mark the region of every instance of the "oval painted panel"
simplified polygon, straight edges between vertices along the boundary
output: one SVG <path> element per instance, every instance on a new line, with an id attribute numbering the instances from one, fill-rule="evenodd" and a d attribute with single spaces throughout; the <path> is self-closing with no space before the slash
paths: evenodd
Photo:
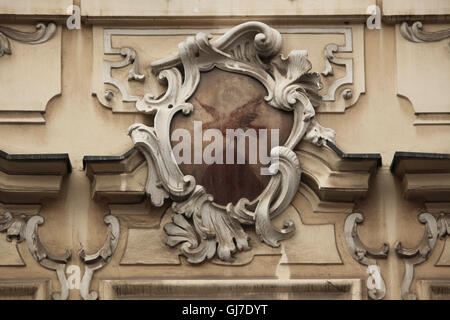
<path id="1" fill-rule="evenodd" d="M 265 134 L 261 135 L 261 129 L 267 129 L 267 139 L 265 139 L 266 150 L 270 150 L 271 142 L 271 135 L 278 129 L 279 145 L 283 145 L 289 136 L 293 125 L 293 113 L 276 109 L 268 105 L 263 98 L 268 94 L 265 88 L 260 82 L 248 76 L 214 69 L 211 71 L 202 73 L 200 83 L 196 91 L 189 101 L 194 107 L 194 111 L 187 117 L 180 112 L 176 114 L 171 123 L 171 132 L 178 128 L 183 128 L 190 132 L 191 140 L 191 163 L 183 163 L 179 165 L 182 172 L 194 176 L 198 184 L 204 186 L 208 193 L 212 194 L 216 203 L 225 205 L 231 202 L 235 203 L 241 198 L 254 199 L 262 192 L 270 179 L 270 176 L 261 175 L 260 168 L 268 166 L 262 164 L 258 154 L 256 164 L 249 163 L 249 139 L 246 139 L 245 164 L 237 164 L 237 140 L 234 141 L 234 149 L 225 150 L 227 129 L 255 130 L 258 141 L 255 147 L 259 151 L 259 141 Z M 217 129 L 223 137 L 223 164 L 216 163 L 206 164 L 202 157 L 201 164 L 194 164 L 195 139 L 202 139 L 202 133 L 194 135 L 194 121 L 202 121 L 197 123 L 203 134 L 209 129 Z M 234 164 L 226 164 L 226 155 L 230 150 L 234 150 Z M 204 152 L 211 141 L 207 140 L 202 142 L 202 148 L 197 148 L 197 152 Z M 181 142 L 172 141 L 172 147 Z"/>

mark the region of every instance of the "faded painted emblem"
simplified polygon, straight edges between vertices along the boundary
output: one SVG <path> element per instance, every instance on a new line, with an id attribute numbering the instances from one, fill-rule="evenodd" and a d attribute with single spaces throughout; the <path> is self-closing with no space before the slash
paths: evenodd
<path id="1" fill-rule="evenodd" d="M 180 164 L 180 168 L 184 174 L 193 175 L 198 183 L 206 188 L 214 197 L 215 202 L 222 205 L 226 205 L 231 202 L 235 203 L 242 198 L 254 199 L 263 191 L 270 179 L 268 175 L 261 175 L 260 168 L 268 165 L 270 150 L 274 147 L 272 139 L 277 138 L 277 145 L 283 145 L 287 139 L 292 129 L 293 121 L 292 114 L 272 107 L 267 104 L 264 98 L 267 94 L 266 89 L 256 80 L 248 76 L 222 71 L 217 68 L 209 72 L 203 73 L 199 86 L 189 101 L 194 105 L 194 111 L 187 117 L 179 113 L 174 118 L 171 124 L 172 131 L 182 127 L 190 132 L 192 148 L 191 160 Z M 209 164 L 195 159 L 195 152 L 207 149 L 212 139 L 203 134 L 210 129 L 217 129 L 223 136 L 223 159 Z M 254 141 L 247 135 L 245 139 L 245 164 L 239 161 L 238 139 L 234 138 L 234 144 L 227 146 L 227 130 L 239 131 L 246 133 L 252 132 L 256 133 Z M 259 148 L 264 143 L 267 160 L 261 158 Z M 201 123 L 201 133 L 194 130 L 195 123 Z M 249 146 L 256 140 L 258 141 L 254 149 Z M 234 161 L 227 160 L 231 151 Z M 198 151 L 200 143 L 203 147 Z M 177 144 L 172 141 L 172 145 Z"/>

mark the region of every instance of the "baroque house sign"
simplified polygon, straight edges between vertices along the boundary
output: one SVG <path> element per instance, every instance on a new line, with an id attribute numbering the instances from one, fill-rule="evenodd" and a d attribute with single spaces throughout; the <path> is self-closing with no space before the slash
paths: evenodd
<path id="1" fill-rule="evenodd" d="M 211 42 L 211 36 L 201 32 L 179 44 L 179 54 L 153 63 L 152 68 L 161 81 L 167 81 L 167 90 L 159 99 L 148 93 L 135 104 L 138 111 L 154 115 L 154 125 L 150 127 L 143 124 L 133 124 L 129 129 L 129 133 L 137 149 L 143 153 L 149 166 L 145 190 L 153 205 L 162 206 L 167 198 L 173 200 L 172 207 L 175 213 L 171 222 L 163 226 L 167 236 L 166 244 L 173 247 L 181 244 L 181 253 L 191 263 L 199 263 L 215 257 L 230 262 L 236 252 L 250 249 L 249 238 L 242 226 L 253 226 L 261 241 L 274 248 L 296 231 L 292 221 L 286 220 L 281 228 L 274 226 L 271 221 L 288 207 L 298 189 L 302 170 L 299 160 L 293 149 L 303 139 L 320 146 L 327 140 L 334 142 L 335 132 L 320 125 L 315 119 L 315 109 L 323 101 L 318 92 L 322 86 L 319 73 L 310 73 L 312 67 L 305 50 L 292 50 L 287 57 L 280 54 L 282 39 L 280 32 L 260 22 L 247 22 L 233 28 L 216 41 Z M 229 73 L 248 76 L 262 84 L 267 92 L 263 102 L 271 107 L 289 113 L 293 120 L 292 128 L 283 146 L 274 147 L 271 151 L 272 167 L 270 180 L 255 199 L 240 198 L 237 202 L 224 205 L 216 203 L 212 194 L 204 186 L 197 184 L 195 176 L 183 174 L 175 159 L 170 140 L 171 123 L 177 113 L 181 112 L 189 118 L 197 107 L 191 99 L 196 92 L 204 73 L 216 68 Z"/>

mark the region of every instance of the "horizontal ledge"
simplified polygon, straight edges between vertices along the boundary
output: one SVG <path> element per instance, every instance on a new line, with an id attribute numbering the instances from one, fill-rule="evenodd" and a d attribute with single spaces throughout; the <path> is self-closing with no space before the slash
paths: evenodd
<path id="1" fill-rule="evenodd" d="M 419 21 L 427 23 L 445 23 L 450 22 L 450 14 L 439 14 L 425 15 L 421 14 L 413 15 L 390 15 L 382 14 L 382 21 L 387 24 L 394 24 L 406 22 L 414 22 Z"/>
<path id="2" fill-rule="evenodd" d="M 7 124 L 43 124 L 46 122 L 44 117 L 42 113 L 38 111 L 34 112 L 35 111 L 8 111 L 0 110 L 0 123 Z"/>
<path id="3" fill-rule="evenodd" d="M 120 156 L 104 156 L 88 155 L 83 157 L 83 169 L 86 169 L 86 165 L 90 163 L 94 163 L 109 162 L 121 161 L 130 157 L 137 150 L 134 148 L 132 148 Z"/>
<path id="4" fill-rule="evenodd" d="M 60 161 L 64 163 L 66 172 L 69 173 L 72 171 L 72 168 L 69 156 L 67 153 L 55 154 L 9 154 L 1 150 L 0 151 L 0 158 L 9 162 L 13 162 L 20 163 L 25 165 L 15 169 L 7 173 L 22 174 L 26 173 L 49 174 L 49 173 L 56 174 L 61 174 L 61 172 L 57 171 L 57 168 L 53 168 L 53 170 L 42 172 L 38 170 L 30 170 L 28 164 L 57 162 Z M 1 160 L 0 162 L 0 171 L 1 169 Z"/>
<path id="5" fill-rule="evenodd" d="M 450 125 L 450 113 L 416 113 L 416 118 L 413 124 L 417 126 L 420 125 Z"/>
<path id="6" fill-rule="evenodd" d="M 236 24 L 249 21 L 258 21 L 268 23 L 272 25 L 281 24 L 303 24 L 320 22 L 325 23 L 336 23 L 341 22 L 358 23 L 365 22 L 370 15 L 361 15 L 291 15 L 252 15 L 206 15 L 202 16 L 198 15 L 186 16 L 179 15 L 163 16 L 165 15 L 153 16 L 82 16 L 82 22 L 89 24 L 102 24 L 122 22 L 126 23 L 148 25 L 170 25 L 174 26 L 187 25 L 212 25 L 216 26 L 221 24 L 225 25 Z"/>
<path id="7" fill-rule="evenodd" d="M 397 151 L 394 155 L 390 168 L 390 171 L 394 174 L 400 162 L 403 160 L 411 159 L 412 160 L 433 160 L 448 161 L 450 167 L 450 154 L 433 153 L 413 152 L 409 152 Z M 425 172 L 431 172 L 436 168 L 432 167 L 428 167 L 423 164 L 416 169 Z"/>
<path id="8" fill-rule="evenodd" d="M 339 149 L 336 145 L 331 142 L 327 140 L 326 143 L 328 147 L 329 147 L 338 155 L 343 159 L 354 160 L 376 160 L 377 162 L 377 167 L 380 167 L 382 164 L 382 159 L 381 154 L 377 153 L 348 153 L 350 154 L 345 153 Z"/>

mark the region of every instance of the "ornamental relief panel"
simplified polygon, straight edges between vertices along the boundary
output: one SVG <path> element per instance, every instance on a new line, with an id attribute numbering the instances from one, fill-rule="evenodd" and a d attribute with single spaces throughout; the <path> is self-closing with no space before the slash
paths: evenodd
<path id="1" fill-rule="evenodd" d="M 150 92 L 156 97 L 165 91 L 155 76 L 161 71 L 152 66 L 153 62 L 176 53 L 178 44 L 188 36 L 201 32 L 212 34 L 212 43 L 225 33 L 228 29 L 151 29 L 107 28 L 94 26 L 93 30 L 94 40 L 94 68 L 92 78 L 93 95 L 97 96 L 100 103 L 114 112 L 136 112 L 134 105 L 144 94 Z M 300 48 L 308 51 L 310 60 L 313 66 L 312 70 L 322 75 L 323 88 L 319 91 L 323 98 L 323 102 L 316 112 L 345 112 L 345 109 L 356 104 L 361 94 L 365 93 L 364 46 L 364 29 L 362 25 L 337 25 L 324 27 L 277 28 L 285 40 L 280 51 L 286 55 L 292 50 Z M 159 45 L 163 42 L 164 46 Z"/>

